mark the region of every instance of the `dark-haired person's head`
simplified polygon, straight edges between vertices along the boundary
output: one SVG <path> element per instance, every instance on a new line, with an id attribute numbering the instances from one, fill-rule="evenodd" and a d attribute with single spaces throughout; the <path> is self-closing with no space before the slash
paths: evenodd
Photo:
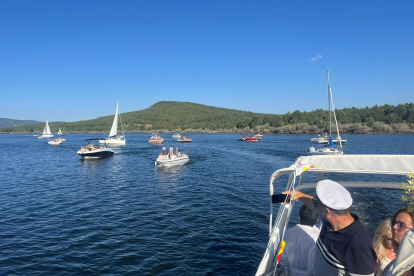
<path id="1" fill-rule="evenodd" d="M 304 225 L 313 226 L 317 223 L 319 216 L 317 212 L 309 208 L 305 205 L 304 205 L 300 208 L 299 212 L 299 216 L 300 224 Z"/>
<path id="2" fill-rule="evenodd" d="M 401 208 L 395 213 L 391 219 L 391 224 L 393 236 L 393 240 L 399 245 L 401 242 L 404 236 L 409 230 L 413 228 L 414 224 L 414 212 L 409 210 L 408 208 Z"/>

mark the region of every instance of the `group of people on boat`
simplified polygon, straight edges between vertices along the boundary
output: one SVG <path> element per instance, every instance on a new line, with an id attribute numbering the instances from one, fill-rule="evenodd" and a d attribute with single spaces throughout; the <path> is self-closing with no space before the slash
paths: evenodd
<path id="1" fill-rule="evenodd" d="M 316 275 L 320 276 L 331 275 L 342 275 L 409 276 L 414 275 L 414 234 L 413 230 L 414 218 L 414 211 L 406 208 L 399 209 L 392 217 L 382 222 L 375 233 L 373 241 L 356 214 L 350 212 L 353 201 L 350 192 L 340 184 L 331 180 L 322 180 L 317 184 L 315 197 L 299 191 L 287 191 L 283 193 L 291 196 L 292 200 L 300 200 L 304 204 L 299 211 L 299 224 L 285 231 L 284 239 L 285 245 L 280 260 L 276 275 Z"/>
<path id="2" fill-rule="evenodd" d="M 81 147 L 81 151 L 83 152 L 87 151 L 91 151 L 98 150 L 99 148 L 99 146 L 92 144 L 88 144 L 88 145 L 84 147 L 82 145 Z"/>
<path id="3" fill-rule="evenodd" d="M 177 157 L 186 156 L 185 154 L 180 152 L 177 146 L 174 154 L 174 149 L 171 144 L 168 151 L 165 147 L 162 148 L 162 152 L 160 152 L 158 159 L 164 160 L 167 159 L 176 159 Z"/>

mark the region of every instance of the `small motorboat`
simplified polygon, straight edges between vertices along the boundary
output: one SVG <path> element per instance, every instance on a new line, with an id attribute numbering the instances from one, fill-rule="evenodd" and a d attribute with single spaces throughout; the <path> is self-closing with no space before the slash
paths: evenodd
<path id="1" fill-rule="evenodd" d="M 171 137 L 173 138 L 177 138 L 177 139 L 181 138 L 181 134 L 180 133 L 176 133 Z"/>
<path id="2" fill-rule="evenodd" d="M 176 140 L 178 141 L 177 142 L 187 143 L 188 142 L 192 142 L 192 138 L 189 138 L 184 135 L 180 138 Z"/>
<path id="3" fill-rule="evenodd" d="M 151 136 L 149 141 L 147 142 L 150 144 L 163 144 L 164 140 L 164 138 L 160 137 L 158 134 L 154 133 Z"/>
<path id="4" fill-rule="evenodd" d="M 343 139 L 339 136 L 337 136 L 337 138 L 332 140 L 334 144 L 341 144 L 339 143 L 343 144 L 347 142 L 347 140 Z M 319 144 L 328 144 L 330 139 L 328 138 L 320 138 L 322 139 L 314 140 L 314 141 Z"/>
<path id="5" fill-rule="evenodd" d="M 261 140 L 263 135 L 259 134 L 257 134 L 252 137 L 258 140 Z"/>
<path id="6" fill-rule="evenodd" d="M 160 154 L 157 159 L 155 163 L 155 166 L 160 167 L 167 167 L 179 165 L 182 165 L 190 161 L 188 155 L 185 154 L 177 151 L 176 154 L 172 154 L 171 156 L 161 153 Z"/>
<path id="7" fill-rule="evenodd" d="M 244 141 L 247 142 L 256 142 L 260 141 L 260 140 L 253 137 L 247 137 L 247 139 L 246 137 Z"/>
<path id="8" fill-rule="evenodd" d="M 323 148 L 317 150 L 311 149 L 314 147 L 312 146 L 308 151 L 310 156 L 311 155 L 343 155 L 343 151 L 342 146 L 341 146 L 340 150 L 336 149 L 333 142 L 332 138 L 329 139 L 328 145 Z"/>
<path id="9" fill-rule="evenodd" d="M 55 138 L 57 139 L 53 139 L 49 141 L 48 140 L 48 144 L 53 145 L 60 145 L 63 141 L 64 143 L 64 140 L 60 138 Z"/>
<path id="10" fill-rule="evenodd" d="M 253 137 L 251 137 L 246 134 L 246 135 L 243 136 L 243 134 L 238 141 L 252 142 L 256 142 L 260 141 L 261 138 L 259 136 L 259 140 L 256 136 L 256 135 Z"/>
<path id="11" fill-rule="evenodd" d="M 326 148 L 319 149 L 312 152 L 309 151 L 309 155 L 343 155 L 343 151 L 332 147 L 324 147 Z"/>
<path id="12" fill-rule="evenodd" d="M 111 156 L 114 154 L 114 151 L 108 148 L 107 147 L 105 143 L 104 146 L 91 144 L 91 141 L 95 141 L 99 142 L 99 140 L 104 140 L 107 138 L 90 138 L 92 139 L 88 139 L 84 140 L 88 142 L 87 146 L 83 147 L 82 145 L 81 149 L 76 153 L 78 154 L 83 158 L 101 158 Z"/>

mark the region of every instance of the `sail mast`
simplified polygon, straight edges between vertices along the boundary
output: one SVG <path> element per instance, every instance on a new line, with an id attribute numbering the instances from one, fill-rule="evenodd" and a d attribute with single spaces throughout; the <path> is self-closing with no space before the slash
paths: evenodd
<path id="1" fill-rule="evenodd" d="M 329 137 L 332 137 L 331 132 L 331 98 L 330 89 L 329 72 L 329 68 L 327 69 L 328 81 L 328 93 L 329 109 Z"/>

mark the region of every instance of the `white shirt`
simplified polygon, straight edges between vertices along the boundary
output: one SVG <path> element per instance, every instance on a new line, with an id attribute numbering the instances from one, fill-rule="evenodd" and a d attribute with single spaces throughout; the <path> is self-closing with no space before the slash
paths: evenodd
<path id="1" fill-rule="evenodd" d="M 286 244 L 282 255 L 280 260 L 280 264 L 286 268 L 290 269 L 290 275 L 295 276 L 312 275 L 313 271 L 314 258 L 316 245 L 316 242 L 320 233 L 320 229 L 316 226 L 308 226 L 299 224 L 290 229 L 286 230 L 284 238 Z"/>

